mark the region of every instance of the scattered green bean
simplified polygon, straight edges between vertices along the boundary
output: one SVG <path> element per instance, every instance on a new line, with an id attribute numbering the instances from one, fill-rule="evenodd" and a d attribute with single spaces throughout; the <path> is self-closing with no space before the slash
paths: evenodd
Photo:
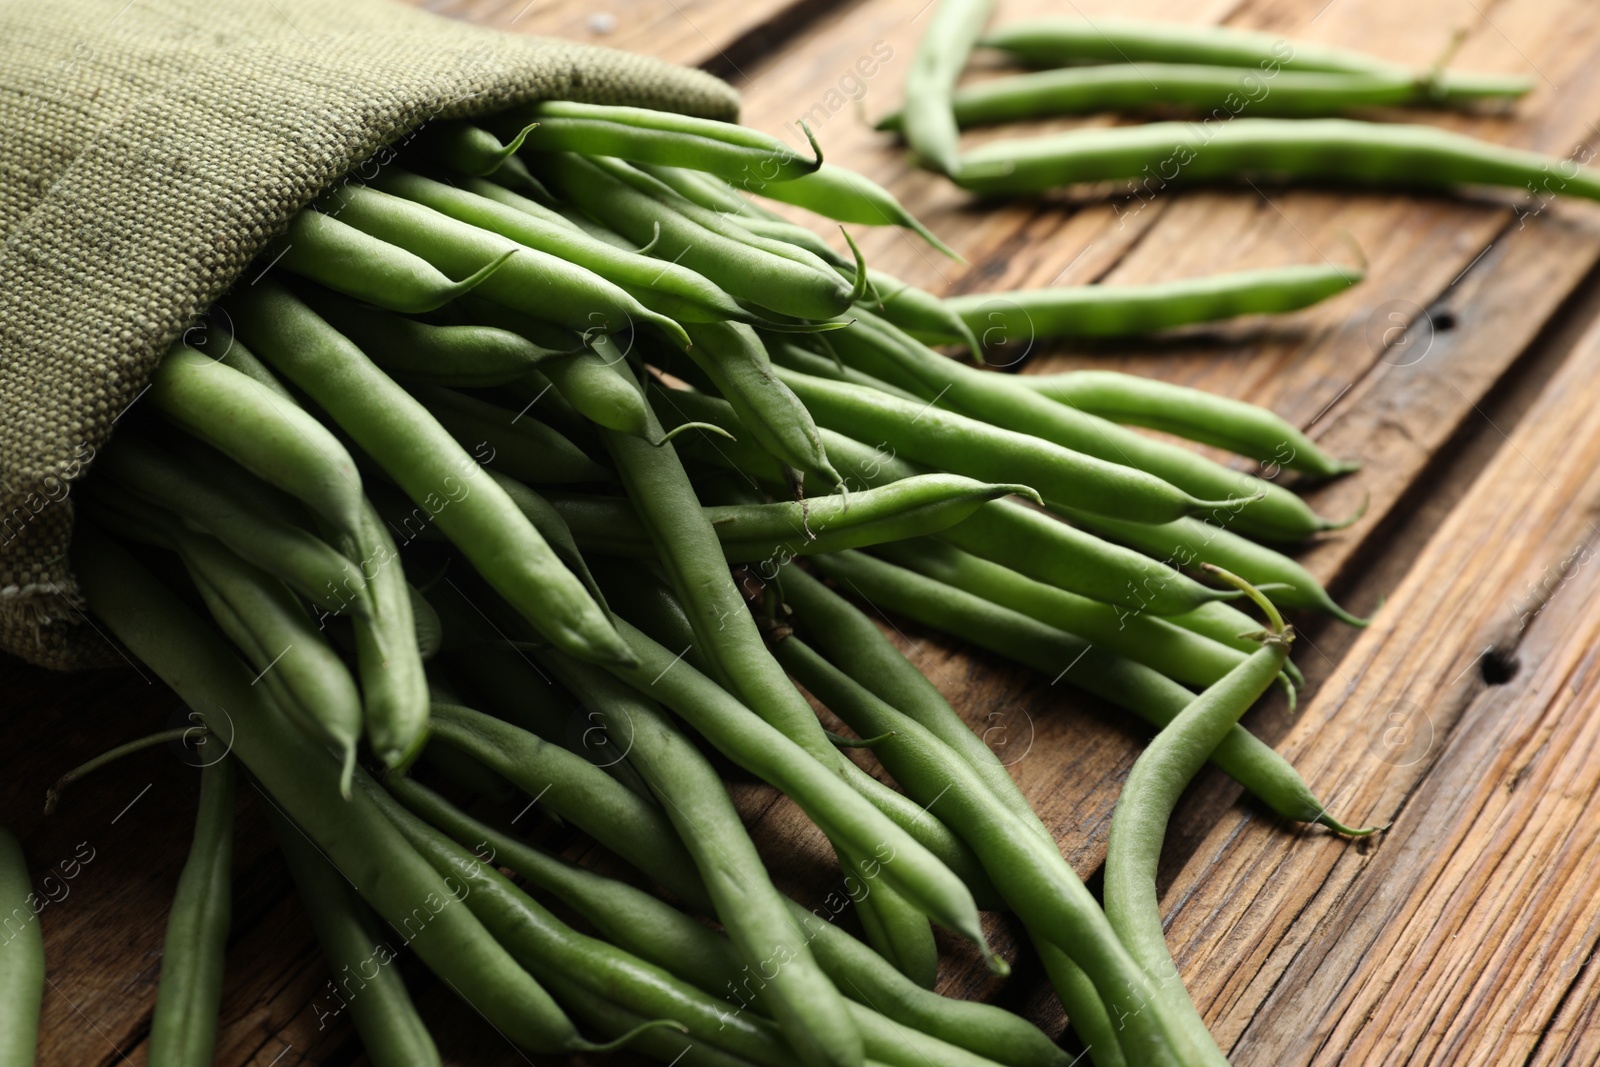
<path id="1" fill-rule="evenodd" d="M 951 97 L 956 83 L 993 10 L 993 0 L 943 0 L 933 8 L 905 80 L 904 129 L 908 143 L 925 164 L 945 174 L 955 175 L 962 167 L 958 159 L 958 130 L 951 112 Z"/>

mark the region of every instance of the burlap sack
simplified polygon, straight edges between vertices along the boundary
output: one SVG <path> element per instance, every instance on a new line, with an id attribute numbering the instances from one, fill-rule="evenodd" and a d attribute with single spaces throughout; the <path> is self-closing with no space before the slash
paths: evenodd
<path id="1" fill-rule="evenodd" d="M 64 669 L 102 661 L 114 653 L 83 616 L 65 556 L 74 519 L 70 489 L 108 440 L 118 417 L 139 397 L 159 356 L 240 273 L 267 240 L 324 186 L 428 121 L 470 115 L 541 97 L 633 104 L 724 118 L 737 116 L 737 95 L 714 77 L 644 57 L 472 27 L 383 0 L 15 0 L 0 5 L 0 567 L 0 647 L 38 663 Z"/>

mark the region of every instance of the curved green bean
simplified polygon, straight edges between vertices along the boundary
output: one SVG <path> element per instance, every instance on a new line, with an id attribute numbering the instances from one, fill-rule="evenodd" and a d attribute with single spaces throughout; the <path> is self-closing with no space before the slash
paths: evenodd
<path id="1" fill-rule="evenodd" d="M 5 918 L 0 924 L 5 939 L 0 942 L 0 1067 L 34 1067 L 45 980 L 45 965 L 43 941 L 33 890 L 21 846 L 11 833 L 0 828 L 0 914 Z"/>
<path id="2" fill-rule="evenodd" d="M 1293 633 L 1269 602 L 1240 581 L 1236 584 L 1253 594 L 1269 616 L 1269 626 L 1262 636 L 1262 647 L 1199 695 L 1162 729 L 1133 764 L 1113 812 L 1105 868 L 1105 912 L 1118 936 L 1184 1020 L 1210 1062 L 1226 1064 L 1222 1050 L 1203 1037 L 1207 1029 L 1176 975 L 1176 968 L 1166 944 L 1157 889 L 1157 871 L 1165 832 L 1180 795 L 1238 720 L 1272 685 L 1288 656 Z"/>
<path id="3" fill-rule="evenodd" d="M 993 10 L 993 0 L 942 0 L 934 6 L 906 76 L 903 109 L 905 137 L 912 148 L 927 165 L 945 174 L 957 174 L 961 165 L 958 159 L 958 130 L 951 112 L 951 94 Z"/>
<path id="4" fill-rule="evenodd" d="M 824 164 L 813 173 L 794 180 L 743 184 L 745 190 L 766 198 L 802 207 L 835 221 L 874 226 L 889 225 L 911 230 L 940 252 L 958 261 L 963 258 L 940 239 L 907 209 L 886 189 L 861 174 L 829 164 Z"/>
<path id="5" fill-rule="evenodd" d="M 231 916 L 231 894 L 235 792 L 235 761 L 226 757 L 201 769 L 200 801 L 194 836 L 175 894 L 163 946 L 161 974 L 151 1020 L 148 1055 L 151 1062 L 178 1067 L 210 1067 L 219 1023 L 224 961 Z"/>
<path id="6" fill-rule="evenodd" d="M 1027 195 L 1078 183 L 1130 179 L 1161 189 L 1174 182 L 1234 179 L 1244 177 L 1346 181 L 1369 185 L 1447 189 L 1470 184 L 1543 187 L 1554 193 L 1600 200 L 1600 174 L 1552 156 L 1509 148 L 1430 126 L 1371 123 L 1339 119 L 1288 120 L 1238 118 L 1206 127 L 1193 123 L 1171 122 L 1082 130 L 1054 136 L 989 143 L 964 156 L 956 182 L 977 195 Z"/>
<path id="7" fill-rule="evenodd" d="M 985 350 L 1015 341 L 1026 346 L 1035 339 L 1055 338 L 1136 336 L 1181 326 L 1245 315 L 1288 312 L 1310 306 L 1346 290 L 1363 279 L 1364 271 L 1338 265 L 1298 265 L 1287 267 L 1235 272 L 1147 285 L 1085 285 L 971 294 L 945 298 L 945 303 L 981 338 Z M 955 334 L 925 334 L 908 330 L 924 342 L 956 343 L 961 339 Z"/>
<path id="8" fill-rule="evenodd" d="M 1300 471 L 1320 478 L 1334 477 L 1357 469 L 1360 464 L 1335 461 L 1295 426 L 1264 407 L 1159 380 L 1109 371 L 1084 370 L 1047 375 L 1018 375 L 1015 380 L 1049 398 L 1111 421 L 1154 429 L 1235 452 L 1269 467 Z"/>
<path id="9" fill-rule="evenodd" d="M 164 357 L 152 376 L 148 399 L 165 417 L 224 453 L 261 478 L 297 498 L 347 535 L 357 528 L 362 503 L 361 478 L 346 448 L 311 415 L 244 375 L 179 344 Z"/>
<path id="10" fill-rule="evenodd" d="M 476 256 L 459 259 L 451 266 L 467 275 L 457 283 L 420 255 L 317 210 L 302 210 L 290 221 L 288 231 L 263 248 L 262 256 L 274 265 L 345 294 L 393 311 L 414 314 L 430 312 L 477 287 L 508 262 L 514 250 L 499 248 L 478 248 Z"/>
<path id="11" fill-rule="evenodd" d="M 366 730 L 373 747 L 385 764 L 391 767 L 407 765 L 425 743 L 428 723 L 428 685 L 418 641 L 412 596 L 392 535 L 371 504 L 364 509 L 362 528 L 356 541 L 372 617 L 355 621 L 354 627 L 358 675 L 361 681 Z"/>

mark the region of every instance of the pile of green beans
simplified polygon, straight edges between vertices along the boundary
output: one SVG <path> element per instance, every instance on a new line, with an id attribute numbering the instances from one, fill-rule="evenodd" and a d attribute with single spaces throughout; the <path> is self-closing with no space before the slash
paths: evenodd
<path id="1" fill-rule="evenodd" d="M 174 345 L 85 484 L 73 562 L 89 606 L 110 633 L 175 689 L 226 755 L 201 771 L 199 822 L 170 916 L 151 1057 L 185 1067 L 211 1059 L 227 930 L 235 775 L 259 787 L 322 949 L 336 971 L 358 965 L 394 936 L 516 1047 L 541 1054 L 629 1047 L 659 1060 L 722 1067 L 1064 1067 L 1073 1057 L 1011 1012 L 938 996 L 941 926 L 1004 976 L 981 912 L 1013 911 L 1096 1064 L 1181 1065 L 1215 1055 L 1192 1007 L 1152 965 L 1145 866 L 1165 821 L 1148 822 L 1122 913 L 1102 908 L 993 754 L 853 600 L 950 632 L 1128 710 L 1183 742 L 1183 770 L 1210 758 L 1281 818 L 1348 833 L 1289 764 L 1233 720 L 1275 681 L 1292 696 L 1305 681 L 1282 647 L 1262 661 L 1238 589 L 1203 566 L 1220 563 L 1289 606 L 1347 616 L 1303 567 L 1252 538 L 1292 542 L 1333 527 L 1274 479 L 1279 468 L 1325 479 L 1350 470 L 1270 411 L 1134 377 L 1087 371 L 1026 381 L 948 360 L 926 344 L 957 343 L 979 360 L 1002 323 L 977 296 L 942 300 L 869 267 L 847 233 L 842 249 L 758 205 L 765 198 L 930 235 L 883 189 L 808 152 L 735 125 L 636 109 L 555 101 L 418 136 L 396 164 L 323 194 L 264 255 L 270 263 L 226 295 L 204 346 Z M 1351 284 L 1349 272 L 1305 269 L 1122 293 L 995 294 L 1042 335 L 1117 333 L 1304 306 Z M 791 900 L 750 837 L 724 778 L 735 772 L 784 793 L 833 850 L 842 887 L 820 902 Z M 348 1006 L 376 1067 L 432 1067 L 440 1056 L 396 969 L 386 966 Z M 31 1038 L 39 954 L 0 949 L 0 1061 Z M 988 12 L 980 2 L 938 14 L 955 44 L 916 74 L 946 96 Z M 639 877 L 635 887 L 571 866 L 505 828 L 592 842 Z M 930 160 L 949 162 L 948 101 L 906 120 Z M 1260 475 L 1235 471 L 1131 429 L 1158 429 L 1262 463 Z M 27 895 L 14 847 L 0 836 L 0 899 Z M 168 731 L 118 746 L 79 772 L 171 739 Z M 551 897 L 582 914 L 599 936 L 577 930 L 545 906 Z M 814 703 L 858 735 L 830 734 Z"/>
<path id="2" fill-rule="evenodd" d="M 1600 199 L 1600 175 L 1569 161 L 1493 144 L 1431 126 L 1360 121 L 1334 116 L 1393 106 L 1465 106 L 1484 101 L 1510 102 L 1532 88 L 1528 78 L 1462 73 L 1445 68 L 1459 35 L 1432 68 L 1415 69 L 1363 53 L 1226 27 L 1172 24 L 1124 19 L 1053 18 L 1017 23 L 978 38 L 990 6 L 979 0 L 942 0 L 933 11 L 907 75 L 904 108 L 881 119 L 879 128 L 901 132 L 916 158 L 979 196 L 1033 195 L 1064 187 L 1122 181 L 1141 198 L 1185 183 L 1236 180 L 1335 182 L 1435 190 L 1491 184 Z M 970 152 L 958 151 L 958 130 L 962 127 L 1099 111 L 1193 115 L 1199 120 L 1078 129 L 1062 134 L 990 142 Z M 1041 69 L 953 88 L 975 43 L 995 49 L 1019 64 Z"/>

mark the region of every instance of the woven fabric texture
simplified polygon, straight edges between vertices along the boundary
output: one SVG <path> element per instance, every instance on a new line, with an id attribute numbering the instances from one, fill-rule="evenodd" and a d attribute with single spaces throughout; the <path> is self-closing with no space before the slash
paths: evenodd
<path id="1" fill-rule="evenodd" d="M 0 402 L 0 647 L 45 666 L 66 669 L 104 662 L 118 655 L 83 616 L 66 556 L 74 518 L 70 489 L 113 435 L 116 421 L 139 397 L 163 351 L 245 270 L 262 246 L 324 187 L 430 121 L 474 115 L 539 98 L 648 106 L 719 118 L 737 117 L 734 90 L 706 74 L 610 50 L 471 27 L 386 0 L 15 0 L 0 4 Z"/>

